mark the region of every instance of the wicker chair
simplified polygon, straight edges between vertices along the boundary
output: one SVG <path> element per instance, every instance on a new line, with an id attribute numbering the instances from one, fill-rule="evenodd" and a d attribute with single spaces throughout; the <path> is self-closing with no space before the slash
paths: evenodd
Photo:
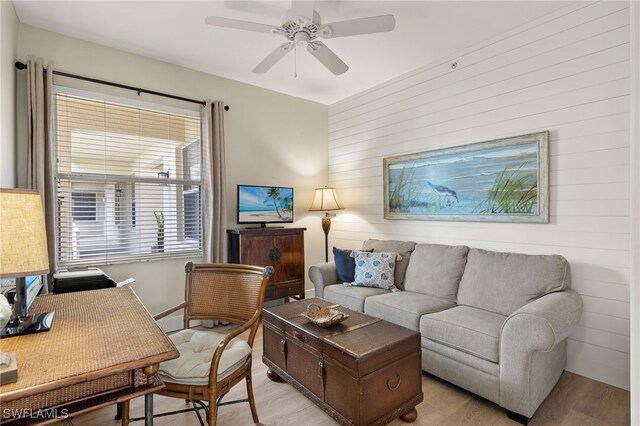
<path id="1" fill-rule="evenodd" d="M 247 391 L 247 399 L 223 403 L 249 402 L 254 424 L 259 422 L 254 400 L 251 378 L 252 359 L 251 350 L 259 326 L 266 285 L 273 272 L 273 268 L 233 264 L 194 264 L 190 262 L 186 264 L 185 301 L 155 316 L 156 320 L 184 308 L 184 330 L 169 336 L 181 353 L 180 358 L 162 363 L 158 373 L 166 386 L 156 394 L 183 399 L 192 404 L 201 424 L 204 424 L 199 409 L 205 408 L 209 425 L 216 425 L 217 409 L 223 396 L 235 385 L 245 378 Z M 240 324 L 225 334 L 209 331 L 189 330 L 190 320 L 220 320 Z M 122 411 L 128 414 L 128 407 Z M 206 360 L 212 355 L 210 363 Z"/>

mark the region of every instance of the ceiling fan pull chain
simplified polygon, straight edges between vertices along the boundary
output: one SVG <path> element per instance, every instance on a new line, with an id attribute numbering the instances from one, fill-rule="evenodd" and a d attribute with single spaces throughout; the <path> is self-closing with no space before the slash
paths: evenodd
<path id="1" fill-rule="evenodd" d="M 297 78 L 297 46 L 298 45 L 294 44 L 294 78 Z"/>

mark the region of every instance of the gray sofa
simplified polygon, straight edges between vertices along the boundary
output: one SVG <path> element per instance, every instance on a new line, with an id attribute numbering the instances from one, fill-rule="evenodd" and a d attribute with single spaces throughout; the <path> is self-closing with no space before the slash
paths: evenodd
<path id="1" fill-rule="evenodd" d="M 397 263 L 394 275 L 396 284 L 402 291 L 393 292 L 377 288 L 348 286 L 338 283 L 335 263 L 328 263 L 311 266 L 309 275 L 315 287 L 316 296 L 352 309 L 372 315 L 420 332 L 422 337 L 422 369 L 498 404 L 506 409 L 512 419 L 526 423 L 556 384 L 566 365 L 566 339 L 580 319 L 583 305 L 579 294 L 569 289 L 570 284 L 569 263 L 560 255 L 531 255 L 496 252 L 462 246 L 451 246 L 398 241 L 366 240 L 362 250 L 372 249 L 377 252 L 399 252 L 404 259 Z"/>

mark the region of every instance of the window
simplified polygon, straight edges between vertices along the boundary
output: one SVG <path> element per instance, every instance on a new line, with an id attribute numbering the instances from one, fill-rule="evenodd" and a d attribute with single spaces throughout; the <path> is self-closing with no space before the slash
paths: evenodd
<path id="1" fill-rule="evenodd" d="M 200 225 L 200 193 L 198 189 L 191 189 L 193 190 L 184 191 L 184 214 L 185 218 L 184 235 L 184 239 L 198 240 L 201 234 Z"/>
<path id="2" fill-rule="evenodd" d="M 96 192 L 72 192 L 72 221 L 96 221 Z"/>
<path id="3" fill-rule="evenodd" d="M 201 256 L 201 158 L 200 121 L 197 113 L 189 111 L 169 111 L 163 106 L 134 105 L 129 102 L 57 87 L 54 96 L 54 116 L 57 157 L 55 174 L 58 190 L 57 241 L 57 255 L 60 266 L 96 265 L 189 256 Z"/>

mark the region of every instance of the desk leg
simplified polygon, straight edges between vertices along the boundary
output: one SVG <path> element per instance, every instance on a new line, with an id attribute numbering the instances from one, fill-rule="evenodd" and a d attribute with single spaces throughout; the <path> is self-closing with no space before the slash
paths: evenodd
<path id="1" fill-rule="evenodd" d="M 145 395 L 145 426 L 153 426 L 153 393 L 149 393 Z"/>
<path id="2" fill-rule="evenodd" d="M 153 393 L 149 393 L 145 395 L 145 426 L 153 426 Z M 147 377 L 149 383 L 152 383 L 154 376 L 159 368 L 159 364 L 153 364 L 146 367 L 142 370 Z"/>
<path id="3" fill-rule="evenodd" d="M 121 426 L 128 426 L 130 421 L 130 403 L 129 401 L 125 401 L 123 402 L 118 404 L 119 409 L 121 416 Z"/>

